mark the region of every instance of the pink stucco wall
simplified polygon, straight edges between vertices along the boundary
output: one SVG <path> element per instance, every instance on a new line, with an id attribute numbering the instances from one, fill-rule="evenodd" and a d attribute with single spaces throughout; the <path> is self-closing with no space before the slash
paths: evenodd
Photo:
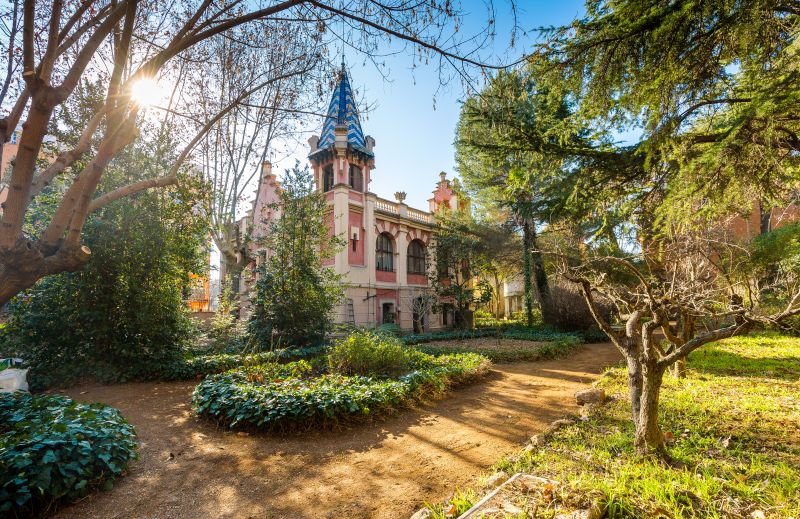
<path id="1" fill-rule="evenodd" d="M 363 215 L 361 213 L 351 210 L 349 212 L 348 243 L 348 261 L 350 265 L 354 265 L 365 266 L 365 248 L 364 239 L 365 235 L 364 228 L 362 221 Z M 359 230 L 359 238 L 357 242 L 355 242 L 355 249 L 354 251 L 353 243 L 352 228 L 356 226 Z"/>
<path id="2" fill-rule="evenodd" d="M 376 280 L 380 282 L 392 282 L 392 283 L 396 282 L 396 272 L 392 272 L 379 270 L 376 270 Z"/>

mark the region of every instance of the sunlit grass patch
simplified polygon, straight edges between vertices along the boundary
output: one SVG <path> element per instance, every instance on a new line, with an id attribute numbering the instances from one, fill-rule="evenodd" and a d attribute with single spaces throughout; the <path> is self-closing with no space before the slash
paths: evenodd
<path id="1" fill-rule="evenodd" d="M 627 393 L 625 368 L 619 367 L 608 370 L 599 384 L 616 398 L 586 421 L 565 427 L 550 435 L 543 447 L 501 460 L 496 468 L 510 473 L 525 472 L 562 482 L 553 498 L 564 509 L 586 508 L 589 497 L 607 507 L 609 517 L 692 517 L 713 518 L 756 517 L 761 512 L 772 518 L 800 518 L 800 339 L 771 334 L 755 334 L 710 345 L 690 355 L 688 376 L 682 380 L 667 376 L 662 390 L 661 426 L 675 438 L 668 446 L 670 462 L 637 458 L 633 451 L 633 430 Z"/>

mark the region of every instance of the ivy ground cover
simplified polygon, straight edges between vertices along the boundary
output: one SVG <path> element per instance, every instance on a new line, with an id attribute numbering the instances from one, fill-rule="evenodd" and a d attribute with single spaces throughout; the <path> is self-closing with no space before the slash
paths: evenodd
<path id="1" fill-rule="evenodd" d="M 283 364 L 266 364 L 259 366 L 232 370 L 222 374 L 209 376 L 198 385 L 193 395 L 194 409 L 200 414 L 217 420 L 230 427 L 245 426 L 271 430 L 332 424 L 405 406 L 416 400 L 437 395 L 455 385 L 468 382 L 486 373 L 490 364 L 489 360 L 479 354 L 467 353 L 434 357 L 402 346 L 395 338 L 373 336 L 362 342 L 366 345 L 357 344 L 345 354 L 356 357 L 351 350 L 369 348 L 368 343 L 376 341 L 397 341 L 391 347 L 401 348 L 408 362 L 408 370 L 398 375 L 386 375 L 375 373 L 353 374 L 337 368 L 346 364 L 336 352 L 340 345 L 335 345 L 328 357 L 322 357 L 311 363 L 300 361 Z M 376 348 L 382 358 L 392 358 L 393 366 L 397 366 L 396 357 L 386 353 L 386 348 Z M 358 359 L 363 360 L 363 352 L 359 352 Z M 329 362 L 329 358 L 335 358 L 336 362 Z"/>
<path id="2" fill-rule="evenodd" d="M 72 500 L 82 497 L 95 488 L 111 489 L 114 479 L 123 474 L 129 462 L 137 457 L 134 428 L 115 409 L 101 404 L 82 404 L 62 396 L 16 393 L 0 395 L 0 517 L 28 517 L 40 513 L 60 500 Z"/>

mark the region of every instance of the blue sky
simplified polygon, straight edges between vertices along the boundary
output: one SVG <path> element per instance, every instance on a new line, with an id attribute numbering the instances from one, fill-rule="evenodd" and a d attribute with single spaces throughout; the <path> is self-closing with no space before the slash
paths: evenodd
<path id="1" fill-rule="evenodd" d="M 393 192 L 405 190 L 409 206 L 425 209 L 441 170 L 447 172 L 449 179 L 454 175 L 454 134 L 461 102 L 465 96 L 461 81 L 456 79 L 442 89 L 439 84 L 439 70 L 435 65 L 419 66 L 412 71 L 412 58 L 406 55 L 393 56 L 385 59 L 388 79 L 384 79 L 371 63 L 363 64 L 364 58 L 352 55 L 347 57 L 350 80 L 360 102 L 371 109 L 361 115 L 362 130 L 376 139 L 376 167 L 369 190 L 384 198 L 393 199 Z M 528 0 L 518 1 L 517 19 L 520 26 L 529 31 L 527 37 L 521 37 L 514 49 L 508 49 L 508 40 L 513 21 L 504 0 L 496 0 L 498 35 L 494 44 L 494 53 L 518 59 L 537 38 L 536 27 L 566 24 L 583 13 L 583 0 L 566 0 L 550 1 Z M 465 21 L 464 31 L 469 34 L 479 31 L 486 18 L 483 0 L 463 0 L 464 10 L 470 12 Z M 322 123 L 309 120 L 309 130 L 294 155 L 274 162 L 279 171 L 291 166 L 296 158 L 306 163 L 305 138 L 320 131 Z M 320 111 L 324 111 L 329 101 L 329 97 L 320 101 Z M 341 51 L 330 49 L 334 55 Z"/>

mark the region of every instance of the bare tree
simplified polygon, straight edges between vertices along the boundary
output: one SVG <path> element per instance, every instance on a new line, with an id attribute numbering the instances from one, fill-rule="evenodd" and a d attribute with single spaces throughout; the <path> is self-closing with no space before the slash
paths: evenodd
<path id="1" fill-rule="evenodd" d="M 643 253 L 626 257 L 592 255 L 581 258 L 560 253 L 552 253 L 560 267 L 560 274 L 578 285 L 598 325 L 607 334 L 626 360 L 633 421 L 635 425 L 635 448 L 638 454 L 664 454 L 664 440 L 658 421 L 658 409 L 661 386 L 665 372 L 697 348 L 714 341 L 747 333 L 757 326 L 779 325 L 791 317 L 800 314 L 800 285 L 797 271 L 789 268 L 769 277 L 768 282 L 754 262 L 752 251 L 742 243 L 719 237 L 725 236 L 724 229 L 714 229 L 703 235 L 683 236 L 647 244 Z M 624 326 L 616 329 L 601 313 L 596 302 L 598 294 L 612 301 L 624 320 Z M 770 304 L 769 300 L 782 302 L 780 307 Z"/>
<path id="2" fill-rule="evenodd" d="M 141 105 L 132 94 L 134 85 L 146 78 L 168 77 L 174 71 L 178 58 L 205 41 L 248 23 L 281 23 L 305 28 L 310 37 L 322 38 L 333 31 L 329 28 L 339 21 L 343 28 L 337 38 L 368 54 L 393 39 L 413 45 L 420 62 L 437 55 L 440 62 L 457 65 L 459 74 L 467 74 L 468 65 L 483 65 L 475 53 L 485 40 L 459 33 L 462 14 L 451 2 L 392 0 L 270 0 L 256 7 L 238 0 L 218 4 L 212 0 L 186 0 L 178 4 L 143 4 L 138 0 L 85 0 L 75 3 L 53 0 L 48 4 L 29 0 L 22 0 L 21 56 L 10 53 L 3 58 L 13 61 L 22 73 L 14 75 L 9 91 L 20 91 L 15 101 L 3 104 L 6 115 L 0 121 L 0 142 L 6 142 L 24 115 L 24 122 L 0 225 L 0 305 L 46 275 L 78 269 L 88 260 L 91 251 L 80 242 L 87 214 L 114 200 L 142 190 L 176 183 L 174 171 L 97 196 L 96 189 L 109 162 L 136 138 Z M 86 126 L 78 146 L 60 153 L 53 164 L 41 172 L 35 166 L 54 110 L 72 94 L 81 77 L 102 77 L 107 86 L 105 101 Z M 38 237 L 27 236 L 22 232 L 28 205 L 41 189 L 79 159 L 87 165 L 69 184 L 45 230 Z M 203 135 L 190 139 L 176 166 L 186 159 Z M 85 157 L 92 142 L 96 142 L 96 151 Z"/>
<path id="3" fill-rule="evenodd" d="M 297 131 L 300 120 L 310 114 L 317 101 L 315 85 L 324 79 L 328 68 L 320 56 L 321 51 L 317 43 L 295 27 L 276 23 L 242 27 L 223 37 L 217 37 L 209 42 L 204 75 L 198 78 L 193 90 L 205 119 L 265 78 L 276 78 L 220 119 L 199 144 L 199 165 L 210 188 L 204 208 L 213 241 L 220 252 L 223 270 L 228 279 L 228 286 L 232 294 L 238 292 L 238 278 L 251 260 L 249 231 L 237 225 L 248 196 L 259 178 L 262 163 L 271 157 L 276 139 L 291 140 Z"/>
<path id="4" fill-rule="evenodd" d="M 413 287 L 405 291 L 401 301 L 402 308 L 412 314 L 412 322 L 414 333 L 423 333 L 425 330 L 425 320 L 426 316 L 434 312 L 438 304 L 438 299 L 433 290 L 427 287 Z"/>

